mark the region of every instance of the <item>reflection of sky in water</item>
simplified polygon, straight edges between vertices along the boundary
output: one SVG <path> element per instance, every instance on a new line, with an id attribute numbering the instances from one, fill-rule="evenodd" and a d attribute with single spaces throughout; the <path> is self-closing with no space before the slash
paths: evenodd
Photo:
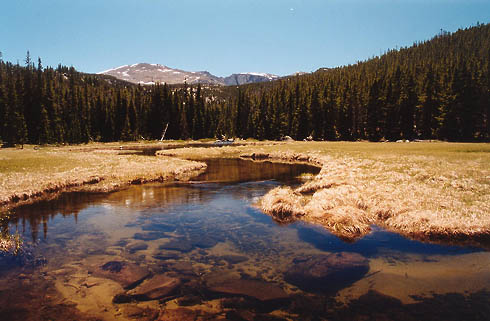
<path id="1" fill-rule="evenodd" d="M 444 254 L 445 255 L 452 255 L 463 254 L 481 251 L 481 249 L 469 247 L 441 245 L 426 243 L 405 238 L 396 233 L 385 231 L 378 227 L 373 226 L 373 231 L 369 234 L 361 239 L 351 244 L 343 242 L 335 236 L 327 232 L 314 227 L 309 226 L 303 223 L 294 224 L 297 228 L 300 239 L 304 241 L 312 244 L 319 249 L 329 251 L 347 251 L 360 253 L 366 256 L 376 256 L 387 250 L 398 251 L 406 253 L 412 253 L 430 255 Z"/>

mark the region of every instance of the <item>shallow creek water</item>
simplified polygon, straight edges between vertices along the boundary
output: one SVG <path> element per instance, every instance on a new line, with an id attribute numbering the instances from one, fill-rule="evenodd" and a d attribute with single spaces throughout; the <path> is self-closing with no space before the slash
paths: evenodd
<path id="1" fill-rule="evenodd" d="M 80 194 L 65 194 L 56 200 L 18 209 L 3 230 L 21 235 L 27 246 L 26 252 L 18 258 L 0 257 L 0 320 L 322 320 L 326 319 L 399 320 L 487 320 L 490 313 L 490 253 L 481 248 L 422 243 L 373 227 L 373 233 L 354 243 L 346 243 L 321 228 L 302 223 L 279 225 L 252 205 L 269 190 L 277 186 L 299 184 L 298 176 L 303 173 L 318 173 L 318 168 L 302 165 L 262 163 L 240 160 L 209 160 L 207 172 L 189 183 L 152 184 L 135 186 L 108 195 Z"/>

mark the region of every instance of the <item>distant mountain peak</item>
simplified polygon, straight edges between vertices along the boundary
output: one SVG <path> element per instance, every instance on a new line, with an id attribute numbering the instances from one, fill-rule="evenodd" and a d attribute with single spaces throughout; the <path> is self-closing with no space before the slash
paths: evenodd
<path id="1" fill-rule="evenodd" d="M 145 63 L 137 63 L 130 65 L 125 65 L 103 71 L 98 73 L 113 76 L 119 79 L 137 84 L 150 85 L 157 83 L 178 84 L 184 83 L 193 84 L 199 83 L 221 85 L 240 85 L 250 83 L 272 81 L 281 77 L 272 74 L 257 72 L 250 72 L 234 74 L 227 77 L 221 77 L 215 76 L 207 71 L 186 71 L 179 69 L 175 69 L 164 65 Z"/>

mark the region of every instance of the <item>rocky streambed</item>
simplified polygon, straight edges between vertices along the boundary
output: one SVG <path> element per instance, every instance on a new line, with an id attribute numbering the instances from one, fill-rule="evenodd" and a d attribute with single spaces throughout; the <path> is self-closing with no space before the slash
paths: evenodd
<path id="1" fill-rule="evenodd" d="M 298 176 L 305 173 L 317 174 L 317 169 L 306 166 L 264 163 L 259 164 L 241 160 L 217 160 L 208 162 L 208 173 L 187 183 L 139 185 L 107 195 L 72 194 L 56 201 L 18 209 L 9 221 L 8 228 L 11 233 L 19 233 L 31 250 L 25 261 L 1 265 L 0 284 L 0 315 L 11 320 L 65 320 L 70 318 L 80 320 L 298 320 L 380 318 L 432 319 L 441 308 L 452 310 L 446 319 L 455 320 L 463 315 L 473 317 L 488 312 L 488 290 L 490 286 L 490 254 L 479 248 L 435 245 L 413 241 L 377 228 L 370 234 L 354 243 L 347 243 L 321 228 L 302 223 L 279 224 L 253 206 L 267 191 L 282 185 L 299 186 Z"/>

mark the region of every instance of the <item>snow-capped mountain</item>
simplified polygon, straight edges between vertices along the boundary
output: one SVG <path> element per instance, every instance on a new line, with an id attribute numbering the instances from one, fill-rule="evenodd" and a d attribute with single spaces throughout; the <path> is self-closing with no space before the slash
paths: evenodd
<path id="1" fill-rule="evenodd" d="M 162 65 L 157 64 L 139 63 L 138 64 L 126 65 L 100 72 L 98 74 L 110 75 L 122 80 L 138 84 L 149 85 L 157 83 L 178 84 L 186 82 L 189 84 L 203 83 L 204 84 L 229 85 L 238 85 L 250 83 L 269 81 L 274 80 L 279 78 L 279 76 L 265 73 L 243 73 L 233 74 L 227 77 L 217 77 L 206 71 L 191 72 L 172 68 Z"/>
<path id="2" fill-rule="evenodd" d="M 178 69 L 174 69 L 163 65 L 143 63 L 139 63 L 137 64 L 120 66 L 116 68 L 104 71 L 99 73 L 113 76 L 122 80 L 138 84 L 149 85 L 157 83 L 177 84 L 186 82 L 190 84 L 196 83 L 221 84 L 221 79 L 205 71 L 197 72 L 190 72 Z"/>
<path id="3" fill-rule="evenodd" d="M 249 73 L 245 73 L 233 74 L 227 77 L 223 78 L 224 84 L 227 85 L 239 85 L 243 84 L 260 82 L 276 80 L 276 79 L 280 78 L 279 76 L 271 74 L 263 73 L 255 73 L 251 72 Z"/>

